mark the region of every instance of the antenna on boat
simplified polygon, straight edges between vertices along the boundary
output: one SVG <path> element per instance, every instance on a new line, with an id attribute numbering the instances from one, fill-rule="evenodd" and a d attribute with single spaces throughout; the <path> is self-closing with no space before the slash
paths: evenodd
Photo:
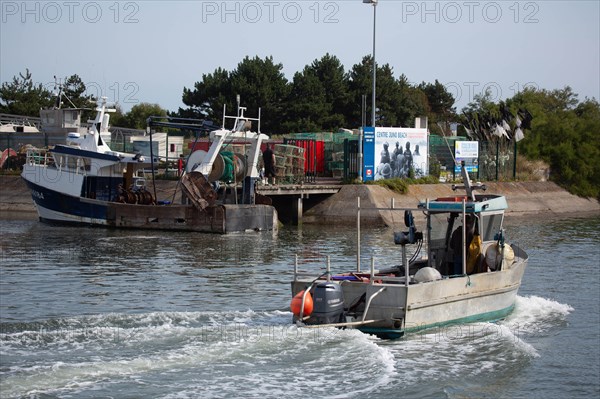
<path id="1" fill-rule="evenodd" d="M 224 104 L 223 107 L 223 114 L 222 125 L 222 129 L 225 129 L 226 112 L 226 104 Z"/>
<path id="2" fill-rule="evenodd" d="M 57 78 L 55 74 L 54 76 L 55 82 L 54 90 L 56 91 L 58 87 L 58 91 L 56 95 L 55 105 L 55 109 L 61 109 L 62 99 L 63 95 L 64 96 L 73 108 L 77 108 L 73 102 L 71 100 L 64 92 L 63 87 L 64 89 L 64 83 L 61 82 L 61 79 Z M 68 80 L 65 77 L 64 81 Z"/>
<path id="3" fill-rule="evenodd" d="M 61 84 L 59 79 L 54 75 L 55 82 L 55 86 L 54 88 L 55 92 L 58 88 L 58 91 L 56 95 L 55 106 L 56 109 L 60 109 L 61 105 L 62 88 L 62 84 Z"/>

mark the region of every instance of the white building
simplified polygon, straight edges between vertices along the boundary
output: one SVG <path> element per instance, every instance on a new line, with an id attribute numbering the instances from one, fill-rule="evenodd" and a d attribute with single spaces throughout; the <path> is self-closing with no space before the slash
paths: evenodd
<path id="1" fill-rule="evenodd" d="M 152 141 L 153 145 L 152 150 L 154 157 L 158 156 L 161 161 L 174 161 L 178 159 L 183 152 L 184 138 L 183 136 L 170 136 L 166 133 L 152 133 Z M 134 152 L 139 152 L 148 157 L 150 156 L 150 135 L 144 135 L 140 136 L 130 136 L 129 139 Z"/>

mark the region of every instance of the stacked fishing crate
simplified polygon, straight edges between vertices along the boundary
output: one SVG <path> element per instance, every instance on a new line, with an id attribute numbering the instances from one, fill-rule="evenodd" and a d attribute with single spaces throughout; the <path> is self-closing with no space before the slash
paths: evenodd
<path id="1" fill-rule="evenodd" d="M 274 151 L 276 162 L 276 169 L 277 183 L 282 184 L 296 184 L 304 182 L 305 172 L 305 167 L 304 148 L 292 145 L 282 144 L 276 144 L 274 147 Z"/>

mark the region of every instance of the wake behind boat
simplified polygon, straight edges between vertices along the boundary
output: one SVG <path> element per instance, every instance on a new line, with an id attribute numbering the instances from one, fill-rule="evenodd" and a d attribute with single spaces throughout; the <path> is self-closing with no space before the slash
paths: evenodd
<path id="1" fill-rule="evenodd" d="M 109 135 L 109 113 L 115 110 L 107 107 L 106 97 L 98 102 L 95 117 L 86 133 L 73 132 L 69 134 L 66 145 L 57 145 L 48 150 L 29 149 L 21 175 L 30 189 L 41 221 L 107 226 L 123 228 L 157 229 L 224 233 L 257 230 L 272 230 L 277 228 L 277 213 L 271 205 L 255 204 L 255 195 L 245 195 L 243 203 L 219 201 L 211 183 L 219 179 L 220 175 L 213 178 L 213 167 L 224 142 L 233 139 L 251 141 L 250 152 L 241 157 L 250 161 L 236 170 L 243 181 L 245 193 L 254 193 L 254 183 L 259 179 L 257 165 L 261 142 L 269 136 L 248 131 L 250 118 L 246 118 L 238 108 L 238 116 L 225 118 L 234 119 L 234 129 L 229 130 L 224 127 L 211 133 L 213 143 L 208 157 L 198 160 L 198 164 L 182 177 L 181 185 L 189 201 L 183 204 L 173 204 L 168 201 L 159 201 L 146 187 L 144 171 L 150 169 L 153 174 L 154 163 L 140 154 L 131 154 L 113 151 L 106 143 L 103 136 Z"/>
<path id="2" fill-rule="evenodd" d="M 426 223 L 424 233 L 417 230 L 411 210 L 405 210 L 405 223 L 408 231 L 394 233 L 394 242 L 401 246 L 403 264 L 376 270 L 373 260 L 369 273 L 361 271 L 359 261 L 356 271 L 333 275 L 328 261 L 325 273 L 318 276 L 300 272 L 296 261 L 292 284 L 292 310 L 295 322 L 306 327 L 334 327 L 353 328 L 385 338 L 397 338 L 407 333 L 444 325 L 501 319 L 510 314 L 514 307 L 518 289 L 528 261 L 528 255 L 516 245 L 506 243 L 503 227 L 504 212 L 507 208 L 506 197 L 498 195 L 475 195 L 474 189 L 486 189 L 481 185 L 473 186 L 463 164 L 462 171 L 464 186 L 454 189 L 465 189 L 467 194 L 424 201 L 415 209 L 424 213 Z M 407 261 L 407 245 L 417 245 L 413 256 Z M 419 254 L 425 241 L 427 254 Z"/>

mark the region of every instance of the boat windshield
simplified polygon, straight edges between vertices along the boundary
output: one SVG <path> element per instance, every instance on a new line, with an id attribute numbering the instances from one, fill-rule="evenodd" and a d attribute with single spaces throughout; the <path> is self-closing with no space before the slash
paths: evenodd
<path id="1" fill-rule="evenodd" d="M 443 274 L 445 274 L 446 264 L 449 256 L 448 252 L 448 248 L 451 232 L 454 226 L 455 220 L 450 213 L 429 213 L 428 238 L 428 250 L 429 266 L 437 269 Z"/>
<path id="2" fill-rule="evenodd" d="M 491 241 L 495 239 L 495 235 L 500 231 L 502 227 L 503 218 L 503 214 L 501 211 L 500 213 L 482 214 L 480 228 L 480 234 L 483 241 Z"/>
<path id="3" fill-rule="evenodd" d="M 452 238 L 459 227 L 462 226 L 462 217 L 460 213 L 452 212 L 453 213 L 442 212 L 438 213 L 430 213 L 429 218 L 428 250 L 429 266 L 438 269 L 443 275 L 450 273 L 449 267 L 454 261 L 456 243 L 452 244 Z M 502 228 L 503 216 L 503 212 L 492 212 L 488 213 L 481 213 L 477 215 L 478 224 L 476 229 L 479 233 L 483 242 L 494 240 L 496 235 Z"/>
<path id="4" fill-rule="evenodd" d="M 442 244 L 445 240 L 449 222 L 450 218 L 450 213 L 440 213 L 436 214 L 430 214 L 430 241 L 435 242 L 441 240 Z"/>

